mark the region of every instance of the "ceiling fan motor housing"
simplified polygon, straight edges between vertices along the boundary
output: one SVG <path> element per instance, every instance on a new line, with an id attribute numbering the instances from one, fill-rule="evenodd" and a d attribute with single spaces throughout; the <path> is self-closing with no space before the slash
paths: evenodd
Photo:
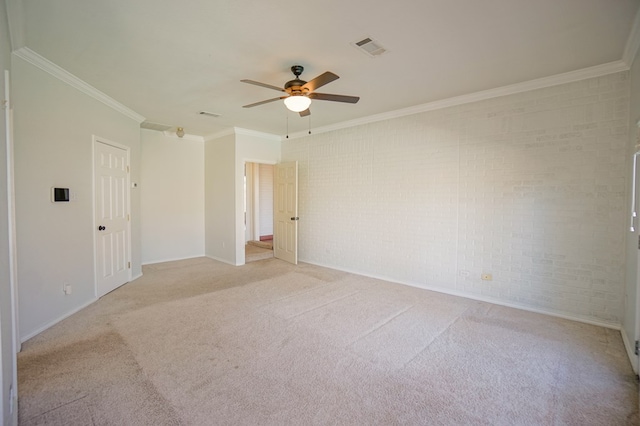
<path id="1" fill-rule="evenodd" d="M 293 65 L 291 68 L 292 73 L 294 74 L 296 78 L 292 80 L 285 83 L 284 89 L 291 95 L 299 95 L 307 91 L 303 91 L 302 86 L 304 86 L 307 82 L 298 78 L 302 73 L 304 71 L 304 67 L 300 65 Z"/>
<path id="2" fill-rule="evenodd" d="M 302 92 L 302 86 L 308 82 L 296 78 L 296 79 L 286 82 L 284 88 L 288 92 L 290 88 L 292 92 Z"/>

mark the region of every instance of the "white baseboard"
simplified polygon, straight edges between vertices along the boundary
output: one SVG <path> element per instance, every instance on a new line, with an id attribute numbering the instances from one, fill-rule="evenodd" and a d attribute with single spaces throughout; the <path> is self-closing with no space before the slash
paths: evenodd
<path id="1" fill-rule="evenodd" d="M 621 329 L 621 334 L 623 342 L 633 370 L 638 375 L 638 357 L 635 353 L 635 342 L 631 342 L 629 341 L 624 329 Z"/>
<path id="2" fill-rule="evenodd" d="M 33 337 L 39 334 L 58 323 L 94 303 L 99 298 L 94 298 L 86 303 L 68 312 L 54 320 L 46 324 L 25 336 L 21 338 L 21 344 Z M 124 284 L 125 285 L 143 276 L 143 272 L 129 279 L 131 280 Z"/>
<path id="3" fill-rule="evenodd" d="M 225 259 L 219 258 L 212 256 L 205 255 L 204 257 L 224 263 L 234 266 L 242 266 L 242 264 L 236 264 Z"/>
<path id="4" fill-rule="evenodd" d="M 422 289 L 451 295 L 493 304 L 522 310 L 551 316 L 602 327 L 617 330 L 621 330 L 621 323 L 611 323 L 572 315 L 567 313 L 551 311 L 522 305 L 493 298 L 480 296 L 456 290 L 410 282 L 400 281 L 394 278 L 362 273 L 362 272 L 323 264 L 311 261 L 301 259 L 299 261 L 327 268 L 367 277 L 400 284 Z"/>
<path id="5" fill-rule="evenodd" d="M 149 261 L 142 263 L 142 266 L 152 265 L 155 264 L 168 262 L 184 260 L 197 258 L 202 257 L 209 257 L 202 254 L 197 255 L 177 258 L 160 259 Z"/>
<path id="6" fill-rule="evenodd" d="M 93 303 L 99 299 L 95 298 L 88 302 L 68 312 L 54 320 L 49 322 L 30 333 L 25 336 L 21 337 L 21 343 L 23 343 L 39 334 L 74 314 L 85 308 Z"/>

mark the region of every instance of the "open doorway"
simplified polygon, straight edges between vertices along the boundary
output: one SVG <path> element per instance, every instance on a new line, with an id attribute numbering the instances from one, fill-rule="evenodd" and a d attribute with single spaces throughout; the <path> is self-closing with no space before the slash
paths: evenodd
<path id="1" fill-rule="evenodd" d="M 245 263 L 257 260 L 273 257 L 273 204 L 274 194 L 273 190 L 274 178 L 274 166 L 269 164 L 254 163 L 246 162 L 245 167 Z"/>

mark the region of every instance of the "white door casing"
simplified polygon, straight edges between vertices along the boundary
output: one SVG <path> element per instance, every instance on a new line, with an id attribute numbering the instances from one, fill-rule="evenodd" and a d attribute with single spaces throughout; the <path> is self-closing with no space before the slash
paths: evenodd
<path id="1" fill-rule="evenodd" d="M 633 325 L 634 333 L 631 337 L 635 337 L 634 341 L 628 342 L 635 347 L 635 342 L 640 341 L 640 234 L 637 233 L 638 207 L 638 186 L 640 178 L 638 171 L 640 152 L 636 152 L 633 157 L 632 208 L 631 229 L 634 233 L 634 237 L 638 235 L 638 250 L 636 253 L 637 258 L 636 271 L 636 279 L 635 300 L 628 300 L 625 302 L 628 308 L 632 310 L 635 321 Z M 632 356 L 632 364 L 635 360 L 635 372 L 640 374 L 640 357 L 636 351 L 634 360 Z M 622 333 L 627 332 L 623 323 Z M 638 138 L 640 143 L 640 129 Z M 640 121 L 637 126 L 640 127 Z"/>
<path id="2" fill-rule="evenodd" d="M 639 167 L 640 145 L 636 145 L 636 151 L 632 158 L 631 202 L 630 221 L 629 231 L 632 232 L 634 242 L 638 238 L 638 251 L 635 252 L 636 260 L 636 274 L 635 291 L 627 290 L 625 296 L 625 313 L 621 331 L 624 343 L 628 353 L 635 372 L 640 372 L 640 358 L 637 353 L 634 353 L 635 343 L 640 340 L 640 235 L 638 232 L 638 216 L 639 212 L 638 199 L 638 190 L 640 187 L 640 172 Z M 640 144 L 640 129 L 638 129 L 638 141 Z M 640 121 L 637 123 L 640 128 Z M 635 294 L 635 298 L 631 297 Z"/>
<path id="3" fill-rule="evenodd" d="M 16 222 L 15 205 L 15 190 L 13 116 L 13 105 L 11 99 L 11 93 L 10 74 L 9 70 L 4 70 L 4 96 L 5 124 L 7 183 L 7 209 L 9 249 L 9 271 L 11 334 L 11 353 L 10 357 L 11 369 L 11 389 L 0 390 L 0 396 L 2 401 L 9 399 L 9 403 L 13 424 L 18 424 L 17 395 L 18 380 L 17 375 L 17 359 L 15 354 L 21 351 L 21 343 L 19 335 L 18 310 L 18 292 L 17 283 L 18 279 Z M 6 380 L 0 371 L 0 384 L 5 384 Z M 0 365 L 4 366 L 7 361 L 2 359 L 2 354 L 0 354 Z M 0 422 L 5 417 L 0 406 Z M 3 392 L 8 390 L 8 395 Z"/>
<path id="4" fill-rule="evenodd" d="M 274 205 L 274 256 L 278 258 L 297 265 L 298 223 L 298 166 L 297 162 L 280 163 L 275 166 Z"/>
<path id="5" fill-rule="evenodd" d="M 245 242 L 252 240 L 257 240 L 259 235 L 259 218 L 257 214 L 259 210 L 259 195 L 258 191 L 259 187 L 258 182 L 259 182 L 258 165 L 257 163 L 245 162 L 245 182 L 246 186 L 245 195 Z"/>
<path id="6" fill-rule="evenodd" d="M 131 279 L 130 259 L 129 190 L 129 149 L 94 137 L 95 211 L 95 221 L 94 225 L 95 239 L 96 283 L 96 297 L 101 297 L 127 282 Z"/>

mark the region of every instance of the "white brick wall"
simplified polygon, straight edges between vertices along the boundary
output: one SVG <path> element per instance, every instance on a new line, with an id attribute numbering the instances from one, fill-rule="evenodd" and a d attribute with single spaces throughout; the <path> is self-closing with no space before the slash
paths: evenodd
<path id="1" fill-rule="evenodd" d="M 629 88 L 627 72 L 325 133 L 283 142 L 282 161 L 299 160 L 299 255 L 301 260 L 390 279 L 604 323 L 621 323 L 624 273 L 625 189 Z M 481 281 L 481 273 L 493 273 L 493 281 Z"/>

